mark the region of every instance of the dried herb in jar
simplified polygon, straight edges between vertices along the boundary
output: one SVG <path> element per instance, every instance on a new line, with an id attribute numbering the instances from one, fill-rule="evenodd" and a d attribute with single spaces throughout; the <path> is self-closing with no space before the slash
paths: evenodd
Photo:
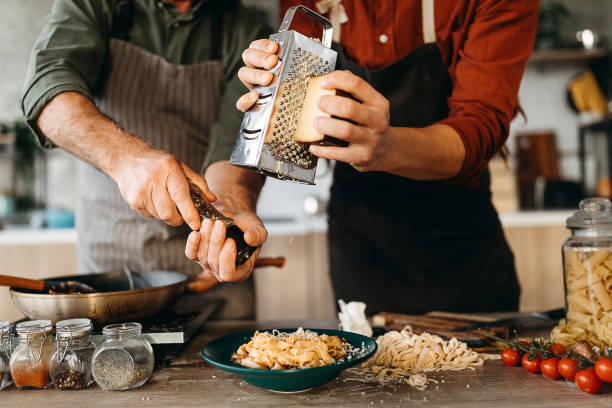
<path id="1" fill-rule="evenodd" d="M 102 358 L 98 360 L 94 366 L 94 375 L 98 384 L 104 389 L 119 390 L 130 388 L 138 384 L 143 383 L 147 380 L 152 370 L 145 366 L 120 364 L 116 364 L 110 360 Z"/>

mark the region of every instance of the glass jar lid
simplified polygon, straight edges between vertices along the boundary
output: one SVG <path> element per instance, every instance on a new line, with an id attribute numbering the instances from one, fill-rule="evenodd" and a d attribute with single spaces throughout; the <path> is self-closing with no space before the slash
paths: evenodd
<path id="1" fill-rule="evenodd" d="M 0 337 L 10 335 L 10 330 L 11 326 L 10 322 L 6 321 L 0 321 Z"/>
<path id="2" fill-rule="evenodd" d="M 103 335 L 108 336 L 125 336 L 140 335 L 142 327 L 140 323 L 132 322 L 127 323 L 115 324 L 108 325 L 103 328 Z"/>
<path id="3" fill-rule="evenodd" d="M 10 330 L 11 326 L 10 322 L 6 321 L 0 321 L 0 353 L 4 353 L 8 357 L 10 358 L 12 348 L 10 336 Z M 0 381 L 2 381 L 2 378 L 0 378 Z"/>
<path id="4" fill-rule="evenodd" d="M 56 333 L 58 340 L 61 339 L 69 340 L 79 338 L 90 335 L 92 331 L 92 323 L 90 319 L 84 318 L 79 318 L 75 319 L 71 319 L 59 321 L 56 325 Z"/>
<path id="5" fill-rule="evenodd" d="M 594 198 L 582 199 L 579 205 L 580 210 L 576 212 L 567 219 L 567 227 L 571 229 L 578 228 L 612 227 L 612 203 L 609 199 L 596 197 Z"/>
<path id="6" fill-rule="evenodd" d="M 16 330 L 19 335 L 36 334 L 47 334 L 51 332 L 53 327 L 51 320 L 33 320 L 20 323 L 16 324 Z"/>

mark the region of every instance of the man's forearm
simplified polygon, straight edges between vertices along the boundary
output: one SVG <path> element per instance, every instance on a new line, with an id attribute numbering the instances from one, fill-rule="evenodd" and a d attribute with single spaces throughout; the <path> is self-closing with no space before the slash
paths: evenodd
<path id="1" fill-rule="evenodd" d="M 424 128 L 406 128 L 396 127 L 389 129 L 391 141 L 388 158 L 384 171 L 405 177 L 422 180 L 436 180 L 450 178 L 457 175 L 461 169 L 465 156 L 465 148 L 460 137 L 454 129 L 448 126 L 435 124 Z"/>
<path id="2" fill-rule="evenodd" d="M 212 164 L 206 170 L 205 175 L 209 188 L 217 197 L 216 207 L 221 211 L 235 214 L 242 211 L 255 211 L 258 197 L 261 189 L 264 183 L 264 177 L 258 173 L 244 169 L 231 165 L 227 162 L 220 161 Z"/>
<path id="3" fill-rule="evenodd" d="M 151 149 L 144 141 L 124 131 L 111 120 L 98 111 L 94 104 L 86 97 L 76 92 L 66 92 L 58 95 L 47 104 L 41 113 L 37 121 L 37 125 L 44 134 L 57 145 L 95 166 L 107 174 L 112 174 L 125 155 Z"/>

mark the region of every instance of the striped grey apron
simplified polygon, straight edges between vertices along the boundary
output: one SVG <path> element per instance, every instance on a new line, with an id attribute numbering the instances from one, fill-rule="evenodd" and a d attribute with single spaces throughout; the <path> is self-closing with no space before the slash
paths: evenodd
<path id="1" fill-rule="evenodd" d="M 160 57 L 121 39 L 111 38 L 109 46 L 109 66 L 105 83 L 95 100 L 98 109 L 127 131 L 141 138 L 154 148 L 170 152 L 194 170 L 200 169 L 209 144 L 210 128 L 217 115 L 222 88 L 222 70 L 220 61 L 215 60 L 187 65 L 173 64 Z M 185 257 L 184 253 L 189 227 L 185 224 L 179 227 L 171 227 L 161 220 L 146 218 L 133 211 L 123 199 L 117 185 L 106 175 L 89 164 L 80 162 L 80 195 L 76 215 L 78 266 L 80 274 L 119 270 L 127 266 L 134 270 L 161 270 L 178 271 L 192 276 L 201 272 L 201 266 Z M 254 316 L 253 284 L 251 279 L 244 284 L 219 285 L 205 296 L 221 297 L 226 300 L 218 318 L 248 318 Z"/>

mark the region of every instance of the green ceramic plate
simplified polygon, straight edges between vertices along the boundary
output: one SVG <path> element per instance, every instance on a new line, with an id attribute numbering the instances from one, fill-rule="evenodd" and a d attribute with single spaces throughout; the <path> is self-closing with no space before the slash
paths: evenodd
<path id="1" fill-rule="evenodd" d="M 220 369 L 236 374 L 248 383 L 271 390 L 285 392 L 297 392 L 321 385 L 337 377 L 341 371 L 356 365 L 367 359 L 375 353 L 377 346 L 373 340 L 365 336 L 345 331 L 326 329 L 305 329 L 318 333 L 343 338 L 356 349 L 360 349 L 359 353 L 347 353 L 344 359 L 326 366 L 313 368 L 281 370 L 254 369 L 235 364 L 230 357 L 241 345 L 250 341 L 255 331 L 249 331 L 233 334 L 216 339 L 203 347 L 200 353 L 206 362 Z M 295 332 L 297 328 L 277 329 L 282 332 Z"/>

